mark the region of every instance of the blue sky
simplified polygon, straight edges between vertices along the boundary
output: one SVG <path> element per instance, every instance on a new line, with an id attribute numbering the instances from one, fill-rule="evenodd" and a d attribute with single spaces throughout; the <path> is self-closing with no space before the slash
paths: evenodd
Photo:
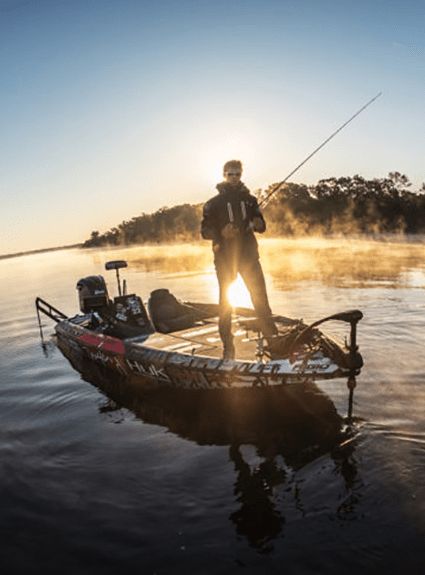
<path id="1" fill-rule="evenodd" d="M 235 156 L 245 162 L 244 182 L 253 190 L 284 178 L 307 154 L 371 97 L 382 90 L 384 95 L 293 177 L 294 181 L 310 183 L 331 176 L 360 174 L 366 177 L 382 177 L 394 169 L 408 174 L 417 189 L 425 179 L 423 161 L 425 124 L 423 108 L 425 93 L 425 1 L 269 0 L 165 0 L 160 2 L 119 0 L 0 0 L 0 197 L 0 253 L 73 243 L 86 239 L 94 228 L 101 231 L 141 213 L 182 202 L 202 202 L 212 195 L 224 161 Z"/>

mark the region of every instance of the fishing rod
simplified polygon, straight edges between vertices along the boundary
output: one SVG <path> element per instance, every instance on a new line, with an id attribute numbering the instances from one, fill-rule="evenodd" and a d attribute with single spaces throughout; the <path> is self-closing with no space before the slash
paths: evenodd
<path id="1" fill-rule="evenodd" d="M 380 92 L 370 100 L 364 105 L 353 115 L 336 130 L 325 140 L 316 148 L 299 164 L 280 182 L 273 187 L 273 188 L 267 195 L 260 203 L 259 206 L 262 207 L 267 203 L 273 194 L 279 190 L 287 181 L 294 174 L 306 163 L 320 150 L 341 131 L 358 116 L 362 112 L 383 94 Z"/>

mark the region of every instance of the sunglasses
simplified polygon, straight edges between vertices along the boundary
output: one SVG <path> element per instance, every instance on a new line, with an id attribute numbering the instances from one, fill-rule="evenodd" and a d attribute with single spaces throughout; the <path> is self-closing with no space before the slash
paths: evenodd
<path id="1" fill-rule="evenodd" d="M 235 176 L 239 177 L 241 176 L 241 172 L 226 172 L 226 175 L 229 176 Z"/>

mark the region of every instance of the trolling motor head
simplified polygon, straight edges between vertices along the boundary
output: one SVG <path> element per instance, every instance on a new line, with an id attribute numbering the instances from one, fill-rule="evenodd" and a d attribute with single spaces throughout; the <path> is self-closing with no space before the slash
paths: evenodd
<path id="1" fill-rule="evenodd" d="M 105 269 L 108 270 L 115 270 L 117 279 L 118 289 L 119 296 L 125 295 L 125 280 L 124 280 L 122 289 L 120 279 L 119 273 L 119 269 L 127 267 L 127 262 L 124 260 L 114 260 L 105 263 Z"/>

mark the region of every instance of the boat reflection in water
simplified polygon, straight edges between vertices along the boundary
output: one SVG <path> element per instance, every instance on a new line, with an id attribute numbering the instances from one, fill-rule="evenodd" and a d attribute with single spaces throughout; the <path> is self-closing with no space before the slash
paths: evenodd
<path id="1" fill-rule="evenodd" d="M 342 477 L 347 495 L 336 511 L 338 516 L 352 513 L 356 503 L 354 484 L 358 481 L 354 450 L 355 430 L 351 414 L 353 388 L 350 392 L 349 419 L 339 415 L 332 401 L 312 382 L 272 387 L 206 390 L 189 390 L 167 389 L 140 392 L 125 379 L 115 375 L 66 346 L 62 350 L 75 369 L 81 373 L 83 379 L 99 388 L 108 398 L 101 410 L 107 412 L 127 408 L 145 423 L 163 426 L 180 437 L 204 445 L 229 446 L 229 456 L 236 474 L 234 493 L 238 508 L 228 516 L 234 524 L 238 534 L 246 538 L 251 546 L 264 554 L 272 549 L 272 541 L 283 532 L 285 521 L 281 498 L 276 497 L 277 488 L 281 486 L 279 492 L 284 494 L 285 503 L 291 498 L 291 507 L 303 512 L 302 492 L 296 474 L 301 468 L 326 454 L 333 460 L 334 469 Z"/>

